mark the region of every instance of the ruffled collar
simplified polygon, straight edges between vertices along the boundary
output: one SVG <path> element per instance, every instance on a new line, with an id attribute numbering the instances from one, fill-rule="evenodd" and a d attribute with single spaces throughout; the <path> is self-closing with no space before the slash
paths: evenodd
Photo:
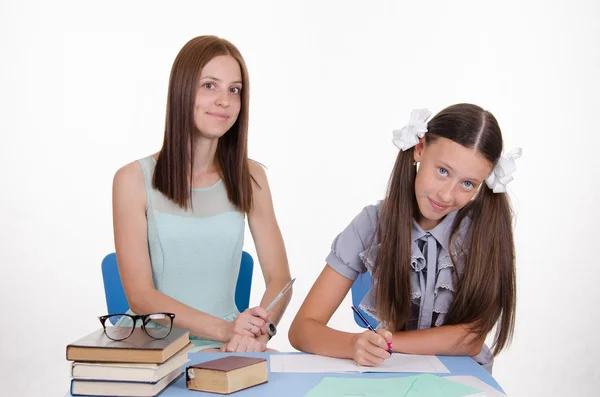
<path id="1" fill-rule="evenodd" d="M 413 219 L 412 226 L 412 240 L 416 241 L 420 239 L 429 233 L 435 237 L 438 242 L 444 249 L 448 249 L 451 230 L 452 225 L 457 215 L 457 210 L 448 214 L 432 229 L 428 231 L 423 230 L 420 226 L 415 219 Z"/>
<path id="2" fill-rule="evenodd" d="M 434 312 L 439 313 L 435 322 L 436 326 L 442 325 L 446 314 L 453 300 L 455 288 L 464 269 L 464 263 L 462 259 L 465 252 L 452 252 L 457 260 L 456 267 L 451 258 L 449 248 L 449 241 L 452 228 L 457 212 L 452 212 L 445 217 L 435 228 L 429 231 L 423 230 L 414 219 L 412 229 L 411 260 L 411 297 L 414 304 L 418 305 L 422 294 L 427 292 L 422 291 L 422 278 L 427 277 L 423 270 L 427 265 L 426 260 L 417 243 L 422 238 L 430 234 L 436 239 L 440 246 L 435 274 L 436 278 L 434 293 Z M 360 303 L 360 307 L 371 316 L 379 321 L 375 308 L 377 280 L 372 278 L 371 287 Z M 380 245 L 376 238 L 373 244 L 359 255 L 367 270 L 372 276 Z M 458 230 L 456 242 L 458 246 L 462 246 L 470 225 L 470 217 L 465 217 Z M 419 318 L 415 318 L 413 322 L 418 322 Z"/>
<path id="3" fill-rule="evenodd" d="M 415 271 L 422 271 L 426 265 L 426 261 L 417 243 L 421 239 L 429 234 L 433 236 L 441 246 L 444 252 L 448 252 L 449 241 L 452 225 L 456 217 L 457 211 L 454 211 L 445 216 L 439 224 L 429 231 L 424 231 L 414 218 L 412 222 L 411 257 L 411 265 Z"/>

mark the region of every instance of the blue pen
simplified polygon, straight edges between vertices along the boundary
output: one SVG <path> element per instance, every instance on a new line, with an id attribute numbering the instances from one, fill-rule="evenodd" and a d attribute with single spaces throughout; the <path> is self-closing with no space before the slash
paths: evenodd
<path id="1" fill-rule="evenodd" d="M 359 317 L 367 327 L 370 331 L 376 332 L 374 328 L 371 326 L 367 320 L 354 305 L 352 305 L 352 309 Z M 392 345 L 392 343 L 391 342 L 387 342 L 388 348 L 387 350 L 390 355 L 392 354 L 392 349 L 391 351 Z"/>

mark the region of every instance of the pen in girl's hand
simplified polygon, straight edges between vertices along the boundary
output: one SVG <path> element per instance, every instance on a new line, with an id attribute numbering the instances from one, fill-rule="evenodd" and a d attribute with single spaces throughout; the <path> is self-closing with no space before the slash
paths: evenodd
<path id="1" fill-rule="evenodd" d="M 367 320 L 354 305 L 352 305 L 352 309 L 366 326 L 370 331 L 376 332 L 375 330 L 370 324 Z M 387 348 L 388 353 L 392 354 L 392 344 L 391 342 L 387 342 L 388 350 Z"/>

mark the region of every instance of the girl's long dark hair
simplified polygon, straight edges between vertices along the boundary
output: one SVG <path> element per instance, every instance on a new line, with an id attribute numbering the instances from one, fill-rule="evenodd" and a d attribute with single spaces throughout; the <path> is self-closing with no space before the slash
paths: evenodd
<path id="1" fill-rule="evenodd" d="M 445 325 L 460 324 L 471 324 L 471 331 L 484 338 L 497 323 L 495 339 L 492 348 L 495 356 L 511 341 L 515 323 L 516 289 L 515 261 L 511 210 L 506 193 L 493 193 L 484 183 L 474 199 L 458 212 L 453 225 L 450 240 L 451 252 L 458 250 L 451 258 L 456 263 L 458 255 L 464 263 L 464 272 L 458 283 L 453 302 L 445 318 Z M 395 331 L 403 330 L 410 315 L 411 303 L 410 273 L 412 220 L 418 212 L 414 189 L 416 174 L 416 167 L 413 162 L 413 149 L 399 152 L 390 178 L 387 195 L 382 205 L 377 232 L 380 247 L 375 265 L 374 274 L 378 283 L 376 305 L 378 316 Z M 444 109 L 429 121 L 425 144 L 430 144 L 440 137 L 449 139 L 467 148 L 473 148 L 483 155 L 494 166 L 500 157 L 503 145 L 501 131 L 495 117 L 489 112 L 472 104 L 457 104 Z M 457 230 L 466 216 L 471 217 L 471 224 L 465 241 L 457 244 Z"/>

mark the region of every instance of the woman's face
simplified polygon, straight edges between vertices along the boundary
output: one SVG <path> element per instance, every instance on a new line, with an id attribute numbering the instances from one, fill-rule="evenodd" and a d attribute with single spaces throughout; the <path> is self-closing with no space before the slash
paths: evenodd
<path id="1" fill-rule="evenodd" d="M 239 114 L 241 106 L 242 79 L 240 66 L 234 58 L 228 55 L 216 56 L 206 64 L 202 70 L 196 91 L 194 106 L 194 123 L 201 136 L 216 139 L 224 135 L 235 123 Z"/>

